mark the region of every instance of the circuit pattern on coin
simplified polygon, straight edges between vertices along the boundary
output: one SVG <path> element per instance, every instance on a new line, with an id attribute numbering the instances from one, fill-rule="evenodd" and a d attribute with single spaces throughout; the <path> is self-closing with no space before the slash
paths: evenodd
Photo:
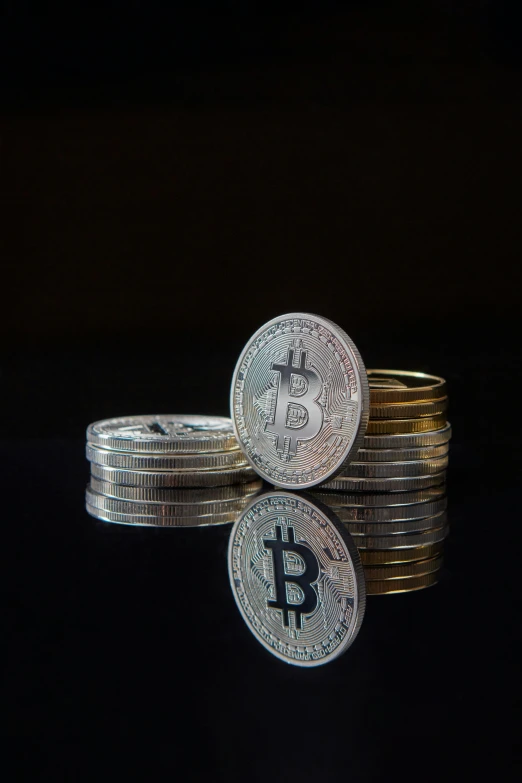
<path id="1" fill-rule="evenodd" d="M 235 524 L 231 534 L 229 548 L 229 576 L 235 599 L 247 625 L 256 637 L 268 650 L 281 659 L 293 664 L 308 667 L 321 665 L 337 657 L 349 647 L 357 634 L 363 619 L 366 592 L 362 567 L 356 545 L 333 515 L 322 510 L 302 496 L 284 492 L 270 492 L 253 500 Z"/>
<path id="2" fill-rule="evenodd" d="M 265 324 L 248 342 L 239 359 L 233 376 L 231 392 L 231 410 L 236 436 L 246 457 L 261 476 L 272 483 L 285 488 L 310 487 L 331 477 L 354 455 L 362 444 L 368 421 L 369 409 L 369 389 L 365 369 L 356 347 L 345 333 L 333 323 L 317 316 L 301 314 L 288 314 Z"/>

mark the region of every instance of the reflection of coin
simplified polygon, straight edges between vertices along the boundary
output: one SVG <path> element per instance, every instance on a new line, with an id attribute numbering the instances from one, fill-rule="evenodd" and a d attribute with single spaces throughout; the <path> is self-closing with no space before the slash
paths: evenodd
<path id="1" fill-rule="evenodd" d="M 440 569 L 442 565 L 442 556 L 436 556 L 424 560 L 407 563 L 389 565 L 367 566 L 364 569 L 366 581 L 406 579 L 434 572 Z"/>
<path id="2" fill-rule="evenodd" d="M 139 471 L 123 470 L 97 465 L 91 462 L 91 475 L 101 480 L 129 486 L 154 487 L 216 487 L 237 484 L 241 482 L 250 482 L 258 477 L 252 469 L 246 468 L 212 471 L 212 470 L 188 472 L 183 473 L 168 471 Z"/>
<path id="3" fill-rule="evenodd" d="M 97 493 L 92 481 L 86 491 L 86 502 L 91 506 L 105 511 L 109 511 L 121 514 L 132 514 L 142 516 L 180 517 L 239 512 L 248 503 L 248 498 L 241 498 L 236 500 L 210 504 L 176 504 L 169 502 L 141 502 L 134 500 L 126 500 Z"/>
<path id="4" fill-rule="evenodd" d="M 427 432 L 386 434 L 378 435 L 366 435 L 363 442 L 364 449 L 398 449 L 423 448 L 429 446 L 437 446 L 443 444 L 448 443 L 452 436 L 451 425 L 448 423 L 440 429 Z"/>
<path id="5" fill-rule="evenodd" d="M 149 503 L 166 503 L 202 509 L 210 504 L 214 504 L 214 510 L 219 510 L 215 506 L 225 506 L 235 503 L 243 498 L 257 494 L 263 484 L 260 480 L 230 487 L 217 487 L 209 490 L 164 488 L 127 486 L 100 480 L 91 475 L 91 489 L 98 494 L 125 500 Z M 207 513 L 209 509 L 205 511 L 193 511 L 192 514 Z"/>
<path id="6" fill-rule="evenodd" d="M 410 510 L 408 506 L 431 502 L 439 499 L 446 494 L 446 488 L 444 484 L 436 487 L 399 493 L 391 493 L 365 494 L 346 491 L 333 491 L 327 490 L 323 491 L 323 487 L 313 492 L 314 496 L 327 505 L 333 507 L 335 512 L 337 507 L 358 507 L 370 510 L 375 507 L 381 507 L 385 508 L 397 506 L 404 506 L 405 513 Z"/>
<path id="7" fill-rule="evenodd" d="M 426 459 L 422 460 L 384 463 L 353 462 L 341 471 L 337 478 L 345 477 L 364 478 L 392 478 L 420 476 L 434 474 L 446 469 L 448 465 L 448 456 L 444 456 L 436 459 Z"/>
<path id="8" fill-rule="evenodd" d="M 402 535 L 414 532 L 421 532 L 439 527 L 447 524 L 447 516 L 445 511 L 438 514 L 420 519 L 378 522 L 362 522 L 344 521 L 339 517 L 350 533 L 354 538 L 357 545 L 359 540 L 358 536 L 379 536 Z"/>
<path id="9" fill-rule="evenodd" d="M 375 419 L 412 418 L 431 417 L 443 414 L 447 410 L 448 402 L 447 398 L 441 398 L 443 399 L 424 402 L 412 403 L 404 404 L 400 403 L 382 404 L 370 404 L 370 418 Z"/>
<path id="10" fill-rule="evenodd" d="M 422 373 L 406 371 L 372 369 L 367 371 L 370 388 L 370 398 L 371 404 L 380 403 L 405 403 L 425 401 L 446 397 L 446 381 L 442 378 Z"/>
<path id="11" fill-rule="evenodd" d="M 372 463 L 379 462 L 393 462 L 412 461 L 428 459 L 436 459 L 447 455 L 449 451 L 449 444 L 445 443 L 438 446 L 429 446 L 422 448 L 415 448 L 409 449 L 405 448 L 389 449 L 380 448 L 370 449 L 360 449 L 356 456 L 356 462 L 368 462 Z"/>
<path id="12" fill-rule="evenodd" d="M 424 476 L 418 476 L 403 478 L 396 478 L 368 479 L 339 476 L 330 481 L 325 483 L 324 487 L 334 490 L 345 490 L 363 492 L 391 492 L 427 488 L 445 483 L 446 477 L 446 469 L 436 474 Z"/>
<path id="13" fill-rule="evenodd" d="M 402 535 L 380 536 L 357 536 L 356 542 L 359 549 L 405 549 L 415 547 L 424 546 L 442 541 L 447 537 L 448 531 L 448 525 L 418 533 L 410 533 Z"/>
<path id="14" fill-rule="evenodd" d="M 273 491 L 260 496 L 250 503 L 236 523 L 231 533 L 229 549 L 229 576 L 235 599 L 246 623 L 258 640 L 273 654 L 290 663 L 307 667 L 323 664 L 337 657 L 349 647 L 357 634 L 363 618 L 365 602 L 364 580 L 359 556 L 353 541 L 333 514 L 322 510 L 305 497 L 286 492 Z"/>
<path id="15" fill-rule="evenodd" d="M 380 565 L 387 564 L 402 563 L 430 558 L 443 552 L 444 541 L 433 544 L 402 549 L 384 550 L 370 550 L 360 549 L 359 552 L 363 565 Z"/>
<path id="16" fill-rule="evenodd" d="M 438 500 L 410 505 L 385 507 L 366 507 L 356 506 L 334 507 L 334 511 L 342 522 L 381 523 L 395 522 L 419 520 L 439 513 L 445 510 L 447 506 L 447 498 L 443 497 Z"/>
<path id="17" fill-rule="evenodd" d="M 87 428 L 87 441 L 101 448 L 127 451 L 168 453 L 172 452 L 193 453 L 221 451 L 238 448 L 231 420 L 225 417 L 194 415 L 174 415 L 170 414 L 123 417 L 94 422 Z"/>
<path id="18" fill-rule="evenodd" d="M 399 434 L 419 433 L 430 431 L 436 431 L 442 428 L 447 424 L 445 414 L 423 418 L 405 418 L 383 419 L 372 419 L 368 422 L 367 435 Z"/>
<path id="19" fill-rule="evenodd" d="M 205 515 L 189 516 L 162 517 L 120 513 L 95 507 L 86 502 L 86 510 L 92 516 L 103 521 L 121 524 L 141 526 L 164 527 L 191 527 L 224 524 L 229 524 L 235 521 L 239 512 L 236 511 L 217 514 L 209 513 Z"/>
<path id="20" fill-rule="evenodd" d="M 415 577 L 400 579 L 392 579 L 379 581 L 375 580 L 367 582 L 367 595 L 381 595 L 393 593 L 408 592 L 419 590 L 433 585 L 438 582 L 440 574 L 440 569 L 435 571 Z"/>
<path id="21" fill-rule="evenodd" d="M 242 452 L 238 450 L 218 453 L 210 453 L 195 455 L 176 455 L 125 453 L 97 448 L 87 444 L 86 451 L 87 459 L 95 464 L 116 468 L 134 470 L 169 470 L 178 471 L 215 470 L 247 466 L 247 463 Z"/>
<path id="22" fill-rule="evenodd" d="M 365 369 L 356 347 L 345 333 L 332 322 L 317 316 L 297 313 L 282 316 L 267 323 L 249 340 L 240 357 L 233 376 L 231 391 L 231 408 L 235 431 L 241 447 L 251 464 L 264 479 L 283 487 L 310 487 L 331 477 L 361 447 L 368 420 L 369 394 Z"/>

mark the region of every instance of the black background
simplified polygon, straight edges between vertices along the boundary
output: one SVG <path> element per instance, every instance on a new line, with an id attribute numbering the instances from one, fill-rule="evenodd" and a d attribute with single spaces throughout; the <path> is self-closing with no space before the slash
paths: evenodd
<path id="1" fill-rule="evenodd" d="M 0 161 L 3 354 L 0 366 L 5 415 L 3 433 L 7 662 L 7 734 L 21 740 L 18 778 L 28 779 L 27 762 L 36 762 L 37 776 L 75 779 L 86 766 L 113 763 L 121 776 L 136 770 L 154 779 L 164 771 L 185 780 L 345 780 L 515 778 L 519 746 L 520 611 L 519 394 L 520 206 L 522 111 L 520 7 L 507 2 L 310 2 L 301 3 L 4 3 L 0 37 L 2 115 Z M 317 312 L 341 324 L 357 344 L 367 365 L 425 370 L 448 377 L 453 429 L 449 490 L 451 530 L 441 585 L 421 593 L 370 600 L 360 636 L 341 661 L 313 671 L 290 668 L 267 654 L 245 628 L 229 591 L 225 558 L 228 528 L 175 531 L 133 530 L 94 522 L 82 508 L 88 469 L 82 450 L 86 424 L 107 416 L 159 411 L 227 414 L 230 376 L 243 343 L 265 320 L 290 311 Z M 108 739 L 102 763 L 96 757 L 100 737 Z"/>

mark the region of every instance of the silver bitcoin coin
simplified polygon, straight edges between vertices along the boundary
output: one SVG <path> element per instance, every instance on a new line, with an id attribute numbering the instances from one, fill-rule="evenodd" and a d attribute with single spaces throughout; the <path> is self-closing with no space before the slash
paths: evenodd
<path id="1" fill-rule="evenodd" d="M 387 462 L 374 463 L 364 462 L 353 462 L 348 466 L 342 470 L 338 477 L 368 478 L 370 479 L 424 476 L 440 472 L 448 467 L 448 455 L 432 459 L 425 459 L 413 461 Z"/>
<path id="2" fill-rule="evenodd" d="M 418 532 L 385 536 L 359 535 L 356 539 L 358 549 L 376 550 L 383 549 L 405 549 L 429 545 L 443 541 L 447 537 L 449 530 L 449 526 L 445 524 L 440 527 Z"/>
<path id="3" fill-rule="evenodd" d="M 103 509 L 90 504 L 86 499 L 85 507 L 88 514 L 93 517 L 102 521 L 133 526 L 156 527 L 194 527 L 211 526 L 225 524 L 230 524 L 236 520 L 239 512 L 225 512 L 225 513 L 190 516 L 177 516 L 165 517 L 151 516 L 119 512 L 108 509 Z"/>
<path id="4" fill-rule="evenodd" d="M 101 448 L 122 451 L 131 451 L 157 453 L 191 453 L 229 451 L 238 448 L 231 420 L 226 417 L 195 415 L 145 415 L 115 418 L 94 422 L 87 429 L 87 441 L 92 444 Z"/>
<path id="5" fill-rule="evenodd" d="M 256 495 L 262 487 L 262 480 L 237 485 L 230 487 L 218 487 L 206 489 L 185 489 L 130 486 L 118 484 L 91 476 L 90 486 L 93 491 L 99 494 L 119 499 L 139 502 L 177 505 L 185 507 L 192 507 L 192 514 L 207 513 L 210 505 L 212 511 L 226 510 L 230 507 L 246 498 Z"/>
<path id="6" fill-rule="evenodd" d="M 358 478 L 339 476 L 328 482 L 323 487 L 334 490 L 343 490 L 372 493 L 377 492 L 397 492 L 434 487 L 444 484 L 446 480 L 446 470 L 443 470 L 438 473 L 422 476 L 403 477 L 391 478 Z"/>
<path id="7" fill-rule="evenodd" d="M 196 505 L 172 503 L 168 501 L 162 503 L 115 498 L 111 495 L 100 493 L 97 489 L 96 479 L 92 479 L 86 490 L 86 502 L 93 507 L 124 514 L 131 514 L 152 517 L 156 516 L 166 517 L 202 516 L 210 514 L 234 513 L 242 510 L 250 498 L 244 498 L 233 501 L 219 503 Z"/>
<path id="8" fill-rule="evenodd" d="M 249 467 L 224 470 L 207 470 L 179 472 L 172 471 L 132 470 L 119 469 L 91 463 L 91 475 L 98 479 L 128 486 L 159 488 L 165 487 L 192 488 L 230 486 L 246 482 L 251 482 L 257 478 L 256 473 Z"/>
<path id="9" fill-rule="evenodd" d="M 268 322 L 249 340 L 240 357 L 234 372 L 231 389 L 231 410 L 235 432 L 241 448 L 254 469 L 269 482 L 288 489 L 311 487 L 332 477 L 356 454 L 363 441 L 369 414 L 369 388 L 364 364 L 353 342 L 338 326 L 319 316 L 298 313 L 285 315 Z"/>
<path id="10" fill-rule="evenodd" d="M 246 507 L 232 529 L 229 547 L 229 577 L 235 600 L 248 627 L 260 642 L 274 655 L 291 664 L 308 667 L 324 664 L 336 658 L 348 648 L 355 639 L 363 619 L 366 593 L 363 571 L 357 548 L 347 532 L 331 512 L 322 509 L 303 496 L 282 491 L 275 491 L 259 496 Z"/>
<path id="11" fill-rule="evenodd" d="M 436 459 L 440 457 L 447 456 L 449 452 L 449 444 L 445 443 L 438 446 L 429 446 L 422 448 L 418 448 L 408 449 L 404 448 L 392 449 L 367 449 L 363 448 L 359 450 L 356 456 L 356 461 L 373 463 L 378 462 L 393 462 L 414 461 L 428 459 Z"/>
<path id="12" fill-rule="evenodd" d="M 189 472 L 247 467 L 248 463 L 240 450 L 216 453 L 186 454 L 178 455 L 127 453 L 95 447 L 88 443 L 86 447 L 86 457 L 92 463 L 114 468 L 134 470 L 170 470 L 176 472 Z"/>
<path id="13" fill-rule="evenodd" d="M 370 506 L 366 507 L 356 506 L 344 506 L 336 507 L 332 505 L 337 516 L 343 522 L 354 522 L 366 524 L 389 523 L 419 521 L 446 510 L 447 506 L 447 498 L 443 497 L 437 500 L 412 505 L 383 507 Z M 323 497 L 327 493 L 322 493 Z"/>
<path id="14" fill-rule="evenodd" d="M 402 535 L 412 533 L 418 533 L 447 525 L 447 514 L 445 511 L 436 515 L 420 519 L 404 521 L 387 521 L 378 523 L 370 522 L 355 522 L 342 520 L 349 532 L 355 538 L 356 544 L 359 539 L 355 537 L 360 536 L 385 536 Z"/>
<path id="15" fill-rule="evenodd" d="M 329 490 L 323 491 L 323 486 L 312 494 L 321 502 L 336 509 L 338 507 L 352 507 L 371 510 L 373 508 L 403 507 L 407 517 L 412 506 L 438 500 L 446 495 L 446 486 L 442 484 L 439 486 L 396 493 L 379 491 L 375 493 L 352 491 L 333 491 Z M 419 514 L 423 516 L 430 514 Z"/>

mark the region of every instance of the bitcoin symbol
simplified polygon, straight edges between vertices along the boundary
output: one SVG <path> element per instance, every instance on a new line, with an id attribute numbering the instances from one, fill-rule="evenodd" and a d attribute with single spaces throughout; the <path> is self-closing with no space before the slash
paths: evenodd
<path id="1" fill-rule="evenodd" d="M 296 628 L 302 629 L 302 614 L 312 614 L 317 605 L 318 597 L 312 583 L 316 581 L 319 575 L 319 564 L 315 555 L 310 548 L 295 541 L 294 527 L 288 526 L 288 541 L 283 540 L 283 530 L 282 525 L 276 525 L 276 539 L 262 539 L 266 548 L 272 551 L 276 597 L 267 601 L 268 606 L 280 610 L 283 616 L 283 625 L 289 628 L 289 621 L 288 612 L 292 610 L 295 614 Z"/>
<path id="2" fill-rule="evenodd" d="M 294 366 L 294 349 L 289 347 L 285 363 L 272 363 L 271 369 L 279 373 L 279 380 L 275 413 L 273 423 L 268 422 L 264 425 L 266 432 L 275 436 L 275 447 L 280 456 L 286 453 L 291 456 L 296 456 L 297 442 L 313 438 L 319 433 L 323 420 L 323 411 L 316 399 L 322 389 L 322 383 L 319 374 L 314 370 L 306 366 L 307 352 L 302 349 L 298 368 Z M 298 398 L 299 402 L 294 401 Z"/>

